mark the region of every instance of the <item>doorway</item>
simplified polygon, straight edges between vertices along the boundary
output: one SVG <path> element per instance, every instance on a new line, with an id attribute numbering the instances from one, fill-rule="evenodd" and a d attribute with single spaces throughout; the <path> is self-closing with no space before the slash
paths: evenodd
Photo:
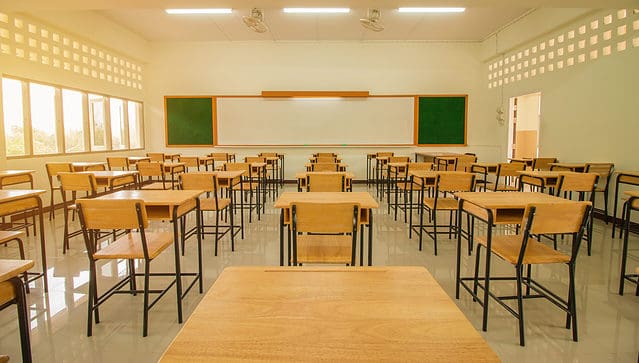
<path id="1" fill-rule="evenodd" d="M 509 99 L 509 127 L 508 158 L 534 158 L 538 156 L 539 152 L 539 144 L 541 92 L 513 97 Z"/>

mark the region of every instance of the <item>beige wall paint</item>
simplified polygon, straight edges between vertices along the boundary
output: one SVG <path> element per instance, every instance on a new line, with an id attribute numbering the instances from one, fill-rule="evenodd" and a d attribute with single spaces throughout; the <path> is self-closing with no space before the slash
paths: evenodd
<path id="1" fill-rule="evenodd" d="M 191 43 L 153 43 L 152 60 L 147 68 L 148 80 L 146 102 L 147 139 L 149 149 L 164 150 L 164 128 L 163 95 L 209 95 L 214 94 L 257 95 L 263 90 L 366 90 L 374 94 L 469 94 L 468 149 L 476 151 L 483 160 L 495 160 L 503 153 L 494 134 L 496 122 L 492 113 L 487 107 L 478 53 L 479 43 L 378 42 L 195 42 Z M 273 146 L 235 148 L 239 156 L 253 155 L 260 151 L 275 150 L 287 154 L 287 178 L 292 178 L 294 173 L 303 169 L 303 165 L 311 153 L 327 148 Z M 365 178 L 366 153 L 381 150 L 377 147 L 339 147 L 338 151 L 359 179 Z M 210 149 L 170 149 L 187 154 L 206 154 Z M 393 149 L 398 154 L 412 154 L 416 148 L 402 147 Z M 339 130 L 327 130 L 325 134 L 326 139 Z M 467 150 L 464 148 L 443 148 L 447 150 Z M 262 130 L 267 133 L 279 130 Z"/>

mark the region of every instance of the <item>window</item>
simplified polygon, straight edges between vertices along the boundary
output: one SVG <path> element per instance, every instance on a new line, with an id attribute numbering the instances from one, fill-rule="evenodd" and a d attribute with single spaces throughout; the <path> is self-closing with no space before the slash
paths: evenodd
<path id="1" fill-rule="evenodd" d="M 124 102 L 120 99 L 114 98 L 110 98 L 109 104 L 110 106 L 110 111 L 112 146 L 113 150 L 123 149 L 127 149 L 127 143 L 128 139 L 126 135 L 126 129 L 124 106 Z"/>
<path id="2" fill-rule="evenodd" d="M 7 156 L 12 157 L 97 151 L 124 150 L 131 148 L 139 149 L 144 147 L 142 103 L 120 98 L 97 94 L 24 80 L 2 77 L 2 88 L 3 128 L 0 128 L 0 138 L 4 138 Z"/>
<path id="3" fill-rule="evenodd" d="M 143 148 L 143 138 L 142 109 L 141 104 L 138 102 L 128 101 L 127 107 L 128 113 L 129 134 L 130 142 L 130 148 Z"/>
<path id="4" fill-rule="evenodd" d="M 58 152 L 56 125 L 56 111 L 55 88 L 50 86 L 34 83 L 29 83 L 30 96 L 32 136 L 33 154 L 49 154 Z"/>
<path id="5" fill-rule="evenodd" d="M 23 96 L 22 89 L 22 82 L 14 79 L 3 78 L 2 82 L 4 122 L 4 127 L 6 150 L 6 156 L 18 156 L 26 154 L 24 132 Z"/>
<path id="6" fill-rule="evenodd" d="M 86 150 L 85 146 L 84 129 L 84 109 L 83 94 L 78 91 L 63 89 L 62 94 L 63 118 L 65 134 L 65 150 L 67 153 L 82 152 Z"/>
<path id="7" fill-rule="evenodd" d="M 106 135 L 105 108 L 105 99 L 102 95 L 88 94 L 89 108 L 89 116 L 91 136 L 91 150 L 106 150 Z"/>

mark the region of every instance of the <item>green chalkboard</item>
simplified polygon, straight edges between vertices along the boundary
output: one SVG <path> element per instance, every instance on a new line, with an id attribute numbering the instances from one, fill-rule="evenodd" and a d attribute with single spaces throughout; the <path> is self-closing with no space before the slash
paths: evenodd
<path id="1" fill-rule="evenodd" d="M 210 97 L 194 97 L 190 98 L 180 97 L 165 97 L 166 142 L 167 146 L 197 146 L 199 145 L 212 146 L 214 143 L 213 115 L 214 99 Z"/>
<path id="2" fill-rule="evenodd" d="M 466 145 L 466 121 L 467 99 L 466 95 L 459 96 L 427 96 L 419 97 L 418 120 L 418 128 L 417 145 L 430 144 L 445 144 Z"/>

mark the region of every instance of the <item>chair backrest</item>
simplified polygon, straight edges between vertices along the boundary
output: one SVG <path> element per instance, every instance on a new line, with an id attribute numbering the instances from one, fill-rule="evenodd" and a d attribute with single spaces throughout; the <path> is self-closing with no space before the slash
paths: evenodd
<path id="1" fill-rule="evenodd" d="M 334 156 L 318 156 L 312 159 L 311 158 L 311 162 L 316 163 L 335 163 L 337 162 L 337 158 Z"/>
<path id="2" fill-rule="evenodd" d="M 469 172 L 471 169 L 472 164 L 476 162 L 477 158 L 474 154 L 470 155 L 466 154 L 465 155 L 461 155 L 457 157 L 455 169 L 457 171 L 464 171 Z"/>
<path id="3" fill-rule="evenodd" d="M 119 199 L 78 199 L 75 203 L 79 206 L 80 214 L 80 219 L 83 229 L 91 230 L 112 229 L 137 229 L 141 226 L 145 228 L 148 227 L 148 220 L 143 200 L 133 199 L 117 200 Z M 140 213 L 138 213 L 135 206 L 139 206 Z"/>
<path id="4" fill-rule="evenodd" d="M 390 157 L 389 158 L 389 163 L 397 163 L 406 162 L 406 163 L 410 162 L 410 157 L 408 156 L 392 156 Z"/>
<path id="5" fill-rule="evenodd" d="M 376 155 L 376 157 L 390 157 L 394 155 L 394 152 L 377 152 Z"/>
<path id="6" fill-rule="evenodd" d="M 120 168 L 124 170 L 129 170 L 129 159 L 126 157 L 107 157 L 107 162 L 109 170 L 113 170 L 115 168 Z"/>
<path id="7" fill-rule="evenodd" d="M 196 156 L 180 156 L 178 161 L 184 163 L 187 168 L 193 167 L 199 170 L 199 158 Z"/>
<path id="8" fill-rule="evenodd" d="M 94 175 L 90 173 L 81 173 L 63 172 L 59 172 L 57 176 L 59 180 L 64 199 L 65 192 L 84 191 L 88 192 L 92 195 L 96 194 L 97 188 L 97 183 Z"/>
<path id="9" fill-rule="evenodd" d="M 161 162 L 138 162 L 136 165 L 140 177 L 164 177 L 164 164 Z"/>
<path id="10" fill-rule="evenodd" d="M 413 170 L 432 170 L 433 168 L 433 163 L 431 162 L 412 162 L 407 165 L 408 166 L 406 171 Z"/>
<path id="11" fill-rule="evenodd" d="M 53 163 L 46 163 L 45 166 L 49 180 L 50 185 L 53 185 L 53 182 L 58 173 L 63 172 L 73 172 L 72 165 L 71 163 L 61 162 L 55 162 Z"/>
<path id="12" fill-rule="evenodd" d="M 304 203 L 300 202 L 292 204 L 293 230 L 297 232 L 336 233 L 356 233 L 359 221 L 359 205 L 352 203 L 310 203 L 312 202 Z"/>
<path id="13" fill-rule="evenodd" d="M 266 161 L 266 157 L 252 156 L 249 156 L 245 157 L 245 162 L 248 163 L 265 163 Z"/>
<path id="14" fill-rule="evenodd" d="M 163 153 L 162 153 L 153 152 L 145 154 L 150 158 L 150 161 L 155 162 L 164 162 L 165 158 L 165 154 Z"/>
<path id="15" fill-rule="evenodd" d="M 335 153 L 329 152 L 321 152 L 313 154 L 313 157 L 335 157 L 339 156 Z"/>
<path id="16" fill-rule="evenodd" d="M 257 155 L 260 157 L 277 157 L 278 155 L 278 153 L 272 152 L 261 152 Z"/>
<path id="17" fill-rule="evenodd" d="M 533 160 L 532 169 L 535 170 L 550 170 L 550 163 L 554 163 L 557 162 L 557 158 L 553 158 L 541 157 L 539 158 L 534 158 Z"/>
<path id="18" fill-rule="evenodd" d="M 306 185 L 309 192 L 345 192 L 345 173 L 334 172 L 336 173 L 308 173 Z"/>
<path id="19" fill-rule="evenodd" d="M 474 183 L 475 177 L 475 173 L 457 172 L 445 172 L 437 174 L 436 185 L 436 192 L 457 192 L 472 191 Z"/>
<path id="20" fill-rule="evenodd" d="M 613 172 L 614 168 L 614 163 L 586 163 L 585 173 L 597 173 L 599 176 L 596 189 L 599 191 L 607 190 L 610 178 Z"/>
<path id="21" fill-rule="evenodd" d="M 593 192 L 596 184 L 600 174 L 592 173 L 572 173 L 568 172 L 561 174 L 558 182 L 557 195 L 562 192 Z"/>
<path id="22" fill-rule="evenodd" d="M 336 172 L 339 171 L 339 164 L 335 163 L 315 163 L 311 164 L 312 171 L 332 171 Z"/>
<path id="23" fill-rule="evenodd" d="M 243 163 L 239 162 L 241 163 L 225 163 L 224 166 L 224 170 L 231 171 L 244 171 L 247 173 L 242 177 L 244 178 L 248 177 L 250 175 L 251 171 L 251 164 L 249 163 Z"/>
<path id="24" fill-rule="evenodd" d="M 216 192 L 218 188 L 217 176 L 212 173 L 200 173 L 194 172 L 192 173 L 182 173 L 179 177 L 180 181 L 181 189 L 186 190 L 203 190 L 209 192 Z"/>
<path id="25" fill-rule="evenodd" d="M 521 175 L 518 172 L 525 170 L 525 163 L 499 163 L 497 170 L 497 177 L 518 177 Z"/>
<path id="26" fill-rule="evenodd" d="M 567 202 L 543 203 L 538 203 L 527 205 L 522 222 L 523 229 L 523 241 L 520 249 L 518 265 L 521 265 L 527 251 L 527 246 L 528 240 L 531 234 L 542 235 L 573 234 L 571 259 L 571 263 L 576 259 L 592 205 L 590 202 L 583 202 L 565 201 Z"/>
<path id="27" fill-rule="evenodd" d="M 224 162 L 228 161 L 228 154 L 226 153 L 209 153 L 208 156 L 213 157 L 215 161 L 224 161 Z"/>

